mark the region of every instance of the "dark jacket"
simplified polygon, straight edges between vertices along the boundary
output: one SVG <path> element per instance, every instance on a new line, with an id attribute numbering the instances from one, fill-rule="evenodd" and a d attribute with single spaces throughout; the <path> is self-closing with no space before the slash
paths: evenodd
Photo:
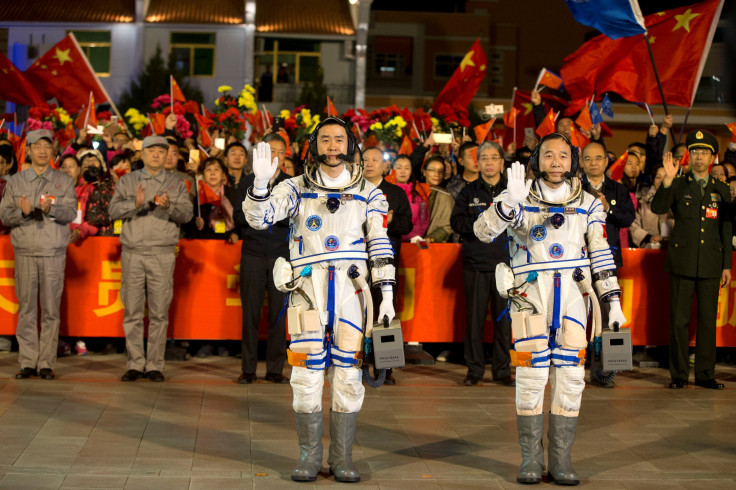
<path id="1" fill-rule="evenodd" d="M 709 177 L 703 194 L 696 179 L 691 175 L 676 177 L 669 189 L 661 185 L 652 200 L 651 207 L 655 213 L 664 214 L 670 209 L 674 212 L 675 224 L 668 248 L 665 269 L 672 273 L 684 276 L 702 278 L 719 278 L 724 269 L 730 269 L 732 260 L 732 246 L 731 199 L 728 185 Z"/>
<path id="2" fill-rule="evenodd" d="M 635 219 L 636 215 L 634 205 L 629 192 L 624 185 L 607 178 L 604 178 L 602 190 L 605 197 L 609 204 L 606 221 L 606 231 L 608 243 L 612 249 L 615 264 L 618 269 L 623 265 L 620 240 L 620 229 L 629 227 Z M 597 197 L 598 192 L 590 186 L 587 176 L 583 175 L 582 180 L 585 190 Z"/>
<path id="3" fill-rule="evenodd" d="M 501 262 L 509 264 L 509 256 L 506 231 L 497 238 L 494 242 L 487 244 L 480 241 L 474 234 L 473 226 L 478 217 L 492 204 L 494 199 L 506 188 L 506 178 L 502 175 L 501 180 L 493 187 L 480 178 L 464 187 L 460 192 L 454 206 L 450 221 L 453 230 L 460 235 L 460 240 L 462 247 L 463 267 L 466 269 L 484 271 L 495 271 L 496 265 Z"/>
<path id="4" fill-rule="evenodd" d="M 241 257 L 246 255 L 272 259 L 279 257 L 289 258 L 288 236 L 289 232 L 289 219 L 281 220 L 266 230 L 256 230 L 249 226 L 245 218 L 242 208 L 242 204 L 246 196 L 247 189 L 253 186 L 255 175 L 251 174 L 242 177 L 237 187 L 231 187 L 227 195 L 233 207 L 233 215 L 235 226 L 242 241 Z M 281 182 L 292 177 L 281 172 L 274 181 L 273 185 L 269 184 L 269 190 Z"/>
<path id="5" fill-rule="evenodd" d="M 383 179 L 378 187 L 385 195 L 389 210 L 393 212 L 392 222 L 388 224 L 387 233 L 395 252 L 394 256 L 396 268 L 398 266 L 399 256 L 401 245 L 401 237 L 412 230 L 412 214 L 411 207 L 405 192 L 399 187 Z"/>

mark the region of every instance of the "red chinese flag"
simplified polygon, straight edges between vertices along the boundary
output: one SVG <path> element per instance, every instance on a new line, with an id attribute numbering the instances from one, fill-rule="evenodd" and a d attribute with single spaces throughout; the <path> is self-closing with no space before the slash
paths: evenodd
<path id="1" fill-rule="evenodd" d="M 173 99 L 182 103 L 186 102 L 186 99 L 178 84 L 175 80 L 173 76 L 170 76 L 171 90 Z"/>
<path id="2" fill-rule="evenodd" d="M 165 120 L 166 116 L 164 114 L 156 113 L 149 113 L 148 115 L 152 130 L 155 134 L 159 135 L 164 133 L 166 128 L 165 127 Z"/>
<path id="3" fill-rule="evenodd" d="M 492 119 L 487 122 L 476 126 L 473 128 L 476 139 L 476 143 L 479 145 L 484 142 L 485 142 L 491 130 L 492 124 L 493 126 L 494 119 Z"/>
<path id="4" fill-rule="evenodd" d="M 13 144 L 15 150 L 16 156 L 18 163 L 18 170 L 19 172 L 25 161 L 26 151 L 27 146 L 26 143 L 26 138 L 24 135 L 22 138 L 17 140 L 17 147 Z"/>
<path id="5" fill-rule="evenodd" d="M 308 141 L 304 141 L 302 147 L 301 156 L 300 154 L 300 158 L 303 162 L 306 159 L 309 147 L 309 145 Z"/>
<path id="6" fill-rule="evenodd" d="M 79 129 L 85 129 L 86 125 L 97 126 L 98 122 L 95 106 L 94 95 L 90 93 L 89 105 L 83 107 L 75 121 L 75 126 Z"/>
<path id="7" fill-rule="evenodd" d="M 544 67 L 540 73 L 540 76 L 538 81 L 538 85 L 543 85 L 556 90 L 560 89 L 563 83 L 563 81 L 561 77 L 548 70 Z"/>
<path id="8" fill-rule="evenodd" d="M 591 142 L 585 135 L 583 135 L 574 123 L 571 126 L 571 133 L 570 138 L 572 145 L 576 147 L 581 150 Z"/>
<path id="9" fill-rule="evenodd" d="M 504 113 L 503 118 L 504 124 L 509 128 L 515 128 L 516 120 L 517 115 L 519 114 L 520 110 L 512 106 L 508 112 Z"/>
<path id="10" fill-rule="evenodd" d="M 327 105 L 322 112 L 327 113 L 327 116 L 335 116 L 339 115 L 334 105 L 329 96 L 327 96 Z"/>
<path id="11" fill-rule="evenodd" d="M 514 128 L 507 130 L 505 140 L 509 142 L 515 141 L 520 148 L 523 144 L 525 133 L 525 128 L 536 128 L 534 115 L 532 110 L 533 106 L 531 102 L 531 92 L 527 91 L 516 90 L 513 100 L 513 106 L 517 111 L 514 120 Z M 562 111 L 567 107 L 568 103 L 563 99 L 555 95 L 542 92 L 540 95 L 546 108 L 551 108 L 557 111 Z"/>
<path id="12" fill-rule="evenodd" d="M 285 155 L 286 157 L 290 157 L 292 155 L 290 139 L 288 135 L 288 134 L 284 128 L 281 128 L 278 133 L 284 140 L 286 145 Z"/>
<path id="13" fill-rule="evenodd" d="M 478 157 L 477 159 L 478 146 L 476 146 L 470 149 L 470 155 L 472 159 L 475 164 L 476 168 L 478 167 Z"/>
<path id="14" fill-rule="evenodd" d="M 366 138 L 364 147 L 366 148 L 375 147 L 380 147 L 378 139 L 374 134 L 371 134 Z"/>
<path id="15" fill-rule="evenodd" d="M 685 151 L 682 157 L 679 162 L 678 162 L 680 166 L 686 169 L 690 166 L 690 162 L 689 151 Z"/>
<path id="16" fill-rule="evenodd" d="M 39 58 L 25 73 L 27 80 L 35 87 L 44 91 L 43 96 L 47 99 L 56 98 L 60 104 L 69 112 L 76 112 L 88 102 L 89 92 L 93 92 L 95 100 L 99 103 L 109 102 L 109 98 L 80 47 L 71 33 Z"/>
<path id="17" fill-rule="evenodd" d="M 735 143 L 736 143 L 736 122 L 733 123 L 727 124 L 726 124 L 729 130 L 731 131 L 732 135 L 730 142 Z"/>
<path id="18" fill-rule="evenodd" d="M 662 85 L 667 104 L 691 107 L 723 3 L 721 0 L 708 0 L 702 2 L 645 16 L 647 33 Z M 612 40 L 604 35 L 600 35 L 583 44 L 577 51 L 565 58 L 561 72 L 566 90 L 573 99 L 589 97 L 591 93 L 615 92 L 628 101 L 652 104 L 662 103 L 645 39 L 639 35 Z"/>
<path id="19" fill-rule="evenodd" d="M 201 180 L 198 180 L 199 201 L 200 205 L 209 204 L 220 206 L 221 204 L 221 198 L 217 194 L 215 190 L 211 188 L 208 184 Z"/>
<path id="20" fill-rule="evenodd" d="M 593 125 L 588 104 L 584 104 L 579 116 L 576 118 L 575 123 L 582 129 L 589 132 Z"/>
<path id="21" fill-rule="evenodd" d="M 542 122 L 536 130 L 536 134 L 541 138 L 547 135 L 556 131 L 556 114 L 554 110 L 550 109 L 545 117 Z"/>
<path id="22" fill-rule="evenodd" d="M 431 110 L 436 111 L 440 105 L 444 103 L 451 106 L 456 105 L 463 107 L 467 107 L 475 96 L 485 75 L 487 67 L 487 60 L 480 43 L 480 39 L 477 39 L 436 99 Z"/>
<path id="23" fill-rule="evenodd" d="M 0 92 L 2 99 L 22 105 L 33 106 L 41 105 L 44 101 L 40 95 L 26 78 L 2 52 L 0 52 Z"/>
<path id="24" fill-rule="evenodd" d="M 611 166 L 610 172 L 611 179 L 615 181 L 619 181 L 623 177 L 624 171 L 625 166 L 628 158 L 628 151 L 625 151 Z"/>
<path id="25" fill-rule="evenodd" d="M 407 136 L 404 136 L 401 145 L 399 149 L 398 154 L 405 155 L 409 155 L 413 154 L 414 146 L 411 141 Z"/>
<path id="26" fill-rule="evenodd" d="M 206 129 L 213 125 L 213 120 L 209 117 L 198 114 L 194 114 L 194 116 L 200 128 L 202 128 Z"/>
<path id="27" fill-rule="evenodd" d="M 206 128 L 201 128 L 200 131 L 200 137 L 202 145 L 206 148 L 211 148 L 213 144 L 213 142 L 209 133 Z"/>

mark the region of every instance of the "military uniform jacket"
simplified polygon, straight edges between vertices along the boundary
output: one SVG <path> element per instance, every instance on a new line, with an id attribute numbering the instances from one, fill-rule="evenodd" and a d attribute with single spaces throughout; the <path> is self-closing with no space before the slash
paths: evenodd
<path id="1" fill-rule="evenodd" d="M 179 239 L 179 226 L 191 220 L 193 213 L 193 207 L 183 180 L 174 173 L 162 170 L 154 176 L 144 168 L 125 175 L 117 183 L 114 194 L 109 206 L 109 213 L 112 220 L 123 219 L 123 225 L 120 239 L 124 250 L 146 255 L 157 255 L 174 252 Z M 162 195 L 165 190 L 171 201 L 167 209 L 155 205 L 155 198 Z M 136 191 L 138 183 L 142 183 L 145 189 L 144 203 L 136 208 Z"/>
<path id="2" fill-rule="evenodd" d="M 77 217 L 77 201 L 73 180 L 66 174 L 48 167 L 40 176 L 31 167 L 10 177 L 4 192 L 0 208 L 0 221 L 10 229 L 11 239 L 15 254 L 25 256 L 55 256 L 65 254 L 69 241 L 69 224 Z M 20 199 L 24 194 L 31 202 L 31 213 L 24 217 L 19 204 Z M 40 202 L 42 194 L 54 198 L 48 214 L 42 213 Z"/>
<path id="3" fill-rule="evenodd" d="M 697 181 L 692 175 L 676 177 L 669 189 L 661 185 L 651 203 L 652 212 L 663 214 L 671 209 L 675 219 L 675 224 L 667 254 L 666 267 L 669 272 L 683 276 L 703 278 L 719 278 L 724 269 L 730 269 L 732 260 L 732 230 L 730 206 L 730 194 L 728 185 L 709 177 L 703 193 Z"/>

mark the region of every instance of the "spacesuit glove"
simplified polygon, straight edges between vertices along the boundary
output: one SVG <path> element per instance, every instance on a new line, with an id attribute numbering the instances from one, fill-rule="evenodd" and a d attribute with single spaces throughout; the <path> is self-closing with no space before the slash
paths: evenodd
<path id="1" fill-rule="evenodd" d="M 627 321 L 622 311 L 620 302 L 617 297 L 608 303 L 609 307 L 608 328 L 613 329 L 614 323 L 618 323 L 620 327 L 624 325 Z"/>
<path id="2" fill-rule="evenodd" d="M 268 191 L 268 184 L 271 178 L 275 173 L 278 166 L 278 157 L 274 157 L 271 161 L 271 149 L 269 144 L 264 142 L 260 142 L 253 151 L 253 158 L 254 188 L 253 190 L 254 194 L 259 196 L 266 195 Z"/>
<path id="3" fill-rule="evenodd" d="M 410 239 L 410 243 L 415 244 L 416 244 L 419 242 L 424 240 L 422 236 L 418 235 L 416 235 Z"/>
<path id="4" fill-rule="evenodd" d="M 504 203 L 509 209 L 514 209 L 526 200 L 533 182 L 532 180 L 525 181 L 525 175 L 526 171 L 523 165 L 518 161 L 513 163 L 507 171 L 507 194 Z"/>
<path id="5" fill-rule="evenodd" d="M 384 315 L 388 317 L 388 321 L 391 322 L 395 316 L 395 312 L 393 304 L 393 288 L 389 285 L 383 285 L 381 288 L 383 298 L 380 305 L 378 313 L 378 322 L 383 322 Z"/>

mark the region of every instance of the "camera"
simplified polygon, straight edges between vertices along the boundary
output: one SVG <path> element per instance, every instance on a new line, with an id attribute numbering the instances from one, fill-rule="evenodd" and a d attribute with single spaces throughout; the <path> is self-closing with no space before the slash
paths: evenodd
<path id="1" fill-rule="evenodd" d="M 273 119 L 273 127 L 272 129 L 273 133 L 278 133 L 284 126 L 284 121 L 282 117 L 280 116 L 274 116 Z"/>

